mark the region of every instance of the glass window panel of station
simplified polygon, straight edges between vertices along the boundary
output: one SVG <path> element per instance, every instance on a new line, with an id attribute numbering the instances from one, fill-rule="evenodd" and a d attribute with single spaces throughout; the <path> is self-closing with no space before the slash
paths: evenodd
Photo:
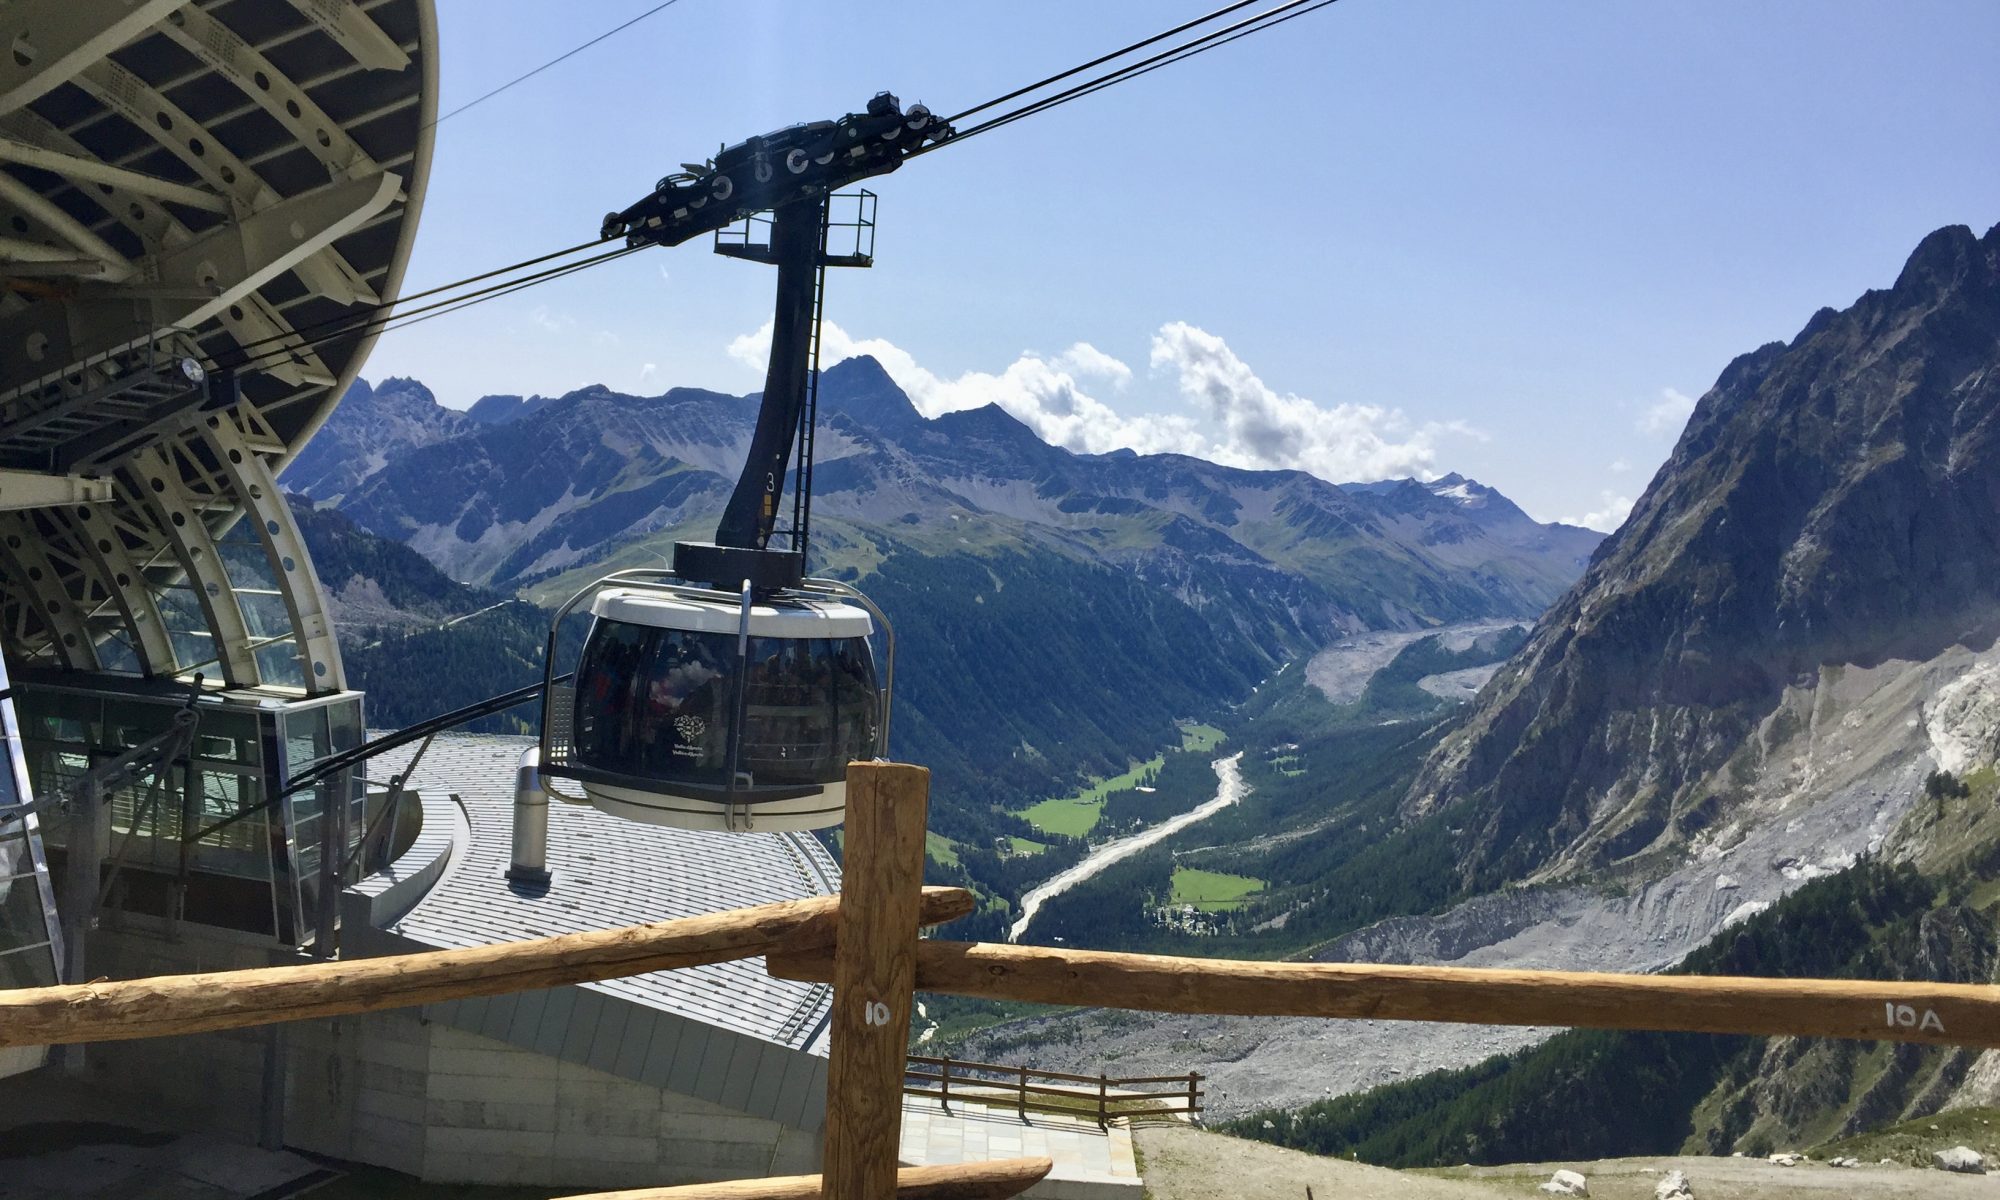
<path id="1" fill-rule="evenodd" d="M 205 614 L 193 587 L 185 583 L 155 588 L 155 599 L 178 661 L 191 669 L 215 672 L 216 651 Z"/>
<path id="2" fill-rule="evenodd" d="M 284 687 L 304 687 L 305 679 L 290 613 L 280 583 L 273 572 L 256 527 L 254 515 L 246 513 L 216 539 L 229 582 L 251 638 L 260 644 L 253 651 L 263 684 Z"/>
<path id="3" fill-rule="evenodd" d="M 18 834 L 0 838 L 0 956 L 8 951 L 40 946 L 44 948 L 40 955 L 28 956 L 16 970 L 35 976 L 30 982 L 14 986 L 38 986 L 55 983 L 52 951 L 47 948 L 50 940 L 46 903 L 25 837 Z"/>
<path id="4" fill-rule="evenodd" d="M 360 694 L 347 694 L 329 703 L 324 708 L 327 718 L 329 735 L 328 753 L 337 754 L 356 748 L 364 739 L 362 700 Z M 360 770 L 352 770 L 342 774 L 335 782 L 336 787 L 343 788 L 347 801 L 347 819 L 344 842 L 346 852 L 350 854 L 358 846 L 366 825 L 366 786 Z"/>
<path id="5" fill-rule="evenodd" d="M 198 771 L 200 812 L 198 828 L 214 830 L 189 847 L 192 863 L 205 872 L 267 881 L 271 877 L 269 828 L 266 813 L 259 812 L 217 829 L 223 821 L 260 803 L 264 792 L 255 776 L 237 771 L 221 769 L 205 769 Z"/>
<path id="6" fill-rule="evenodd" d="M 53 896 L 38 836 L 39 817 L 29 813 L 0 822 L 0 987 L 48 986 L 58 980 L 53 939 L 56 923 Z M 12 809 L 33 799 L 14 699 L 0 697 L 0 808 Z M 4 663 L 0 663 L 0 689 L 6 689 L 9 683 Z"/>

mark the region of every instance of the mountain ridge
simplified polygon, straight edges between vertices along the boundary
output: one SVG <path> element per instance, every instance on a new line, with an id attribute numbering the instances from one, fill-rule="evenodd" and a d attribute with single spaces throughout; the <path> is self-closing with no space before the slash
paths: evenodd
<path id="1" fill-rule="evenodd" d="M 1790 342 L 1772 342 L 1732 361 L 1698 403 L 1677 446 L 1622 527 L 1599 547 L 1582 579 L 1544 615 L 1525 650 L 1489 683 L 1463 728 L 1436 751 L 1410 790 L 1405 816 L 1458 808 L 1472 824 L 1457 858 L 1468 883 L 1599 868 L 1674 845 L 1732 813 L 1731 781 L 1717 776 L 1793 689 L 1809 691 L 1827 668 L 1931 657 L 1950 645 L 1978 643 L 2000 628 L 2000 227 L 1980 237 L 1956 225 L 1925 237 L 1891 288 L 1868 291 L 1846 310 L 1820 309 Z"/>
<path id="2" fill-rule="evenodd" d="M 876 361 L 862 356 L 827 369 L 822 378 L 815 512 L 867 527 L 897 543 L 937 539 L 953 521 L 1001 517 L 1060 552 L 1169 577 L 1184 574 L 1189 555 L 1240 559 L 1291 575 L 1303 610 L 1286 637 L 1318 636 L 1312 628 L 1414 627 L 1472 616 L 1532 614 L 1561 591 L 1599 537 L 1588 530 L 1535 524 L 1503 497 L 1485 515 L 1417 488 L 1422 500 L 1350 492 L 1300 471 L 1246 471 L 1179 455 L 1081 455 L 1050 445 L 997 405 L 924 418 Z M 508 419 L 373 420 L 356 436 L 332 435 L 343 448 L 373 436 L 405 440 L 366 451 L 373 469 L 358 479 L 301 455 L 302 491 L 339 507 L 364 528 L 409 543 L 458 577 L 509 588 L 590 562 L 617 540 L 697 527 L 721 506 L 746 443 L 755 398 L 678 388 L 650 398 L 615 392 L 599 385 L 542 402 L 487 398 Z"/>

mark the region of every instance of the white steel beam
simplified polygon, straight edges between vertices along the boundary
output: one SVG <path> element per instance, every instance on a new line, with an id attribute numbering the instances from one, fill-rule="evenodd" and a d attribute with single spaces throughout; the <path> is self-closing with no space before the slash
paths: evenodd
<path id="1" fill-rule="evenodd" d="M 21 512 L 0 512 L 0 560 L 8 564 L 8 573 L 33 601 L 36 614 L 52 635 L 52 648 L 65 667 L 93 672 L 101 667 L 79 602 L 66 590 L 47 554 L 45 543 L 31 519 Z"/>
<path id="2" fill-rule="evenodd" d="M 109 58 L 90 65 L 75 82 L 176 156 L 216 191 L 230 197 L 238 211 L 254 215 L 282 203 L 273 189 L 251 167 L 218 143 L 210 131 L 131 71 Z M 289 264 L 308 288 L 342 303 L 375 302 L 379 298 L 337 252 L 323 244 L 316 253 Z"/>
<path id="3" fill-rule="evenodd" d="M 303 346 L 281 311 L 254 291 L 216 317 L 239 345 L 257 344 L 260 348 L 274 349 L 282 343 L 291 349 L 297 364 L 289 359 L 272 362 L 264 371 L 288 385 L 299 386 L 311 378 L 326 378 L 332 375 L 313 349 Z M 107 209 L 116 220 L 139 237 L 149 253 L 193 240 L 194 235 L 154 198 L 105 181 L 92 190 L 92 199 Z M 30 109 L 0 119 L 0 129 L 22 142 L 75 157 L 89 157 L 87 149 Z M 119 285 L 121 296 L 153 295 L 152 288 L 172 285 L 135 286 L 129 283 Z M 215 288 L 203 288 L 195 298 L 214 296 Z M 385 219 L 378 215 L 369 224 Z"/>
<path id="4" fill-rule="evenodd" d="M 40 224 L 86 257 L 103 263 L 102 277 L 113 281 L 128 278 L 132 273 L 131 265 L 120 252 L 66 212 L 10 173 L 0 169 L 0 200 L 12 205 L 30 219 Z"/>
<path id="5" fill-rule="evenodd" d="M 0 468 L 0 510 L 14 510 L 45 507 L 56 505 L 89 505 L 107 502 L 112 498 L 112 482 L 108 479 L 77 475 L 58 475 Z"/>
<path id="6" fill-rule="evenodd" d="M 262 425 L 252 406 L 242 404 L 230 412 L 210 414 L 199 430 L 217 460 L 235 498 L 245 507 L 245 518 L 253 521 L 293 628 L 300 653 L 306 689 L 312 694 L 345 689 L 344 672 L 329 612 L 330 607 L 294 517 L 264 455 L 259 453 L 238 421 L 251 423 L 258 442 L 283 448 L 283 442 Z"/>
<path id="7" fill-rule="evenodd" d="M 74 508 L 63 515 L 76 540 L 83 546 L 91 568 L 114 603 L 130 635 L 129 642 L 138 654 L 143 672 L 151 676 L 171 676 L 178 673 L 179 665 L 171 636 L 150 581 L 128 547 L 114 515 L 115 504 Z"/>
<path id="8" fill-rule="evenodd" d="M 212 318 L 222 316 L 269 281 L 307 259 L 393 203 L 400 194 L 401 178 L 386 172 L 375 177 L 338 182 L 274 204 L 240 222 L 225 225 L 185 245 L 169 248 L 136 264 L 145 277 L 163 284 L 213 288 L 208 300 L 123 300 L 115 293 L 77 297 L 63 305 L 39 304 L 0 321 L 0 403 L 38 380 L 121 349 L 140 345 L 168 330 L 194 330 Z"/>
<path id="9" fill-rule="evenodd" d="M 327 115 L 308 94 L 226 24 L 191 6 L 172 12 L 157 29 L 233 84 L 280 124 L 336 178 L 373 174 L 380 169 L 339 123 Z"/>
<path id="10" fill-rule="evenodd" d="M 128 457 L 123 468 L 129 494 L 139 496 L 189 583 L 206 619 L 225 683 L 231 687 L 257 687 L 262 681 L 245 615 L 209 529 L 203 519 L 203 498 L 187 492 L 181 467 L 166 450 L 154 444 Z"/>
<path id="11" fill-rule="evenodd" d="M 147 261 L 155 279 L 214 283 L 223 290 L 217 297 L 182 315 L 175 323 L 190 329 L 214 317 L 287 270 L 296 270 L 319 257 L 336 241 L 397 201 L 402 193 L 402 180 L 391 172 L 341 181 L 280 201 L 187 246 L 166 250 Z"/>
<path id="12" fill-rule="evenodd" d="M 210 212 L 226 214 L 232 210 L 228 199 L 216 193 L 125 168 L 110 165 L 94 158 L 65 153 L 7 137 L 0 137 L 0 162 L 11 162 L 55 172 L 71 180 L 110 184 L 131 191 Z"/>
<path id="13" fill-rule="evenodd" d="M 120 48 L 179 7 L 186 0 L 15 0 L 5 6 L 0 35 L 10 43 L 0 49 L 0 113 L 12 112 L 74 77 L 95 61 Z"/>
<path id="14" fill-rule="evenodd" d="M 292 5 L 324 33 L 338 43 L 356 61 L 373 69 L 402 70 L 410 64 L 409 55 L 363 11 L 348 0 L 291 0 Z"/>

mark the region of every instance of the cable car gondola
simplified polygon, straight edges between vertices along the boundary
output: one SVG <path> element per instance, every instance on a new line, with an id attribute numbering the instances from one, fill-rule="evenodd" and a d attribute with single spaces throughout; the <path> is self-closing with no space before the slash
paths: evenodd
<path id="1" fill-rule="evenodd" d="M 717 252 L 777 266 L 777 296 L 766 381 L 746 461 L 711 542 L 677 542 L 671 571 L 627 571 L 599 580 L 559 609 L 551 626 L 545 668 L 539 774 L 577 781 L 590 803 L 616 816 L 652 823 L 711 830 L 804 830 L 841 822 L 846 766 L 886 752 L 891 669 L 878 688 L 870 638 L 880 628 L 893 664 L 893 639 L 881 611 L 851 586 L 802 577 L 810 503 L 819 317 L 827 265 L 868 266 L 872 261 L 872 196 L 864 192 L 852 254 L 828 254 L 828 198 L 835 188 L 896 169 L 907 155 L 953 134 L 950 126 L 884 92 L 858 114 L 782 130 L 726 148 L 709 164 L 663 179 L 650 196 L 604 220 L 603 236 L 625 236 L 629 245 L 674 245 L 769 209 L 769 243 L 718 239 Z M 571 685 L 557 684 L 559 625 L 589 597 L 592 620 Z M 771 546 L 783 483 L 794 481 L 789 548 Z"/>
<path id="2" fill-rule="evenodd" d="M 712 830 L 802 831 L 840 823 L 847 763 L 879 757 L 886 745 L 890 691 L 879 684 L 870 643 L 881 614 L 857 591 L 832 581 L 804 580 L 801 585 L 760 596 L 747 588 L 736 596 L 686 583 L 662 572 L 635 571 L 599 580 L 558 611 L 557 622 L 589 596 L 592 621 L 571 686 L 547 683 L 541 773 L 575 780 L 593 805 L 613 815 L 642 822 Z"/>

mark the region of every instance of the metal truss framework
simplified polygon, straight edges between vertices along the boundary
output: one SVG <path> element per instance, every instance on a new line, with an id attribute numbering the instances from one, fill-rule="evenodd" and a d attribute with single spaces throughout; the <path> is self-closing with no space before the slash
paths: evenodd
<path id="1" fill-rule="evenodd" d="M 346 686 L 325 598 L 275 475 L 327 416 L 373 343 L 368 333 L 307 347 L 298 331 L 373 313 L 399 287 L 427 177 L 436 96 L 435 16 L 427 0 L 17 0 L 7 5 L 12 53 L 0 54 L 0 639 L 12 664 L 172 677 L 200 671 L 230 687 L 338 691 Z"/>

